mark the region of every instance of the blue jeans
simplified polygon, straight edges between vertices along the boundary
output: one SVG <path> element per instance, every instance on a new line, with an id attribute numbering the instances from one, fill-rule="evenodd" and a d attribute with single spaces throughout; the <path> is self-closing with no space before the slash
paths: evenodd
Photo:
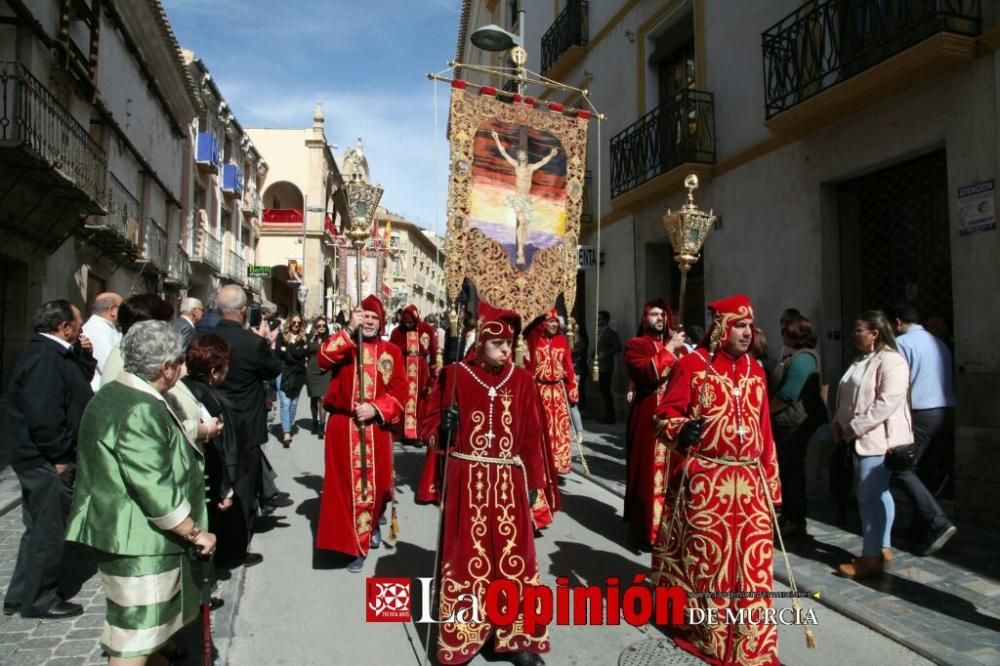
<path id="1" fill-rule="evenodd" d="M 280 409 L 280 419 L 283 433 L 291 433 L 295 421 L 299 397 L 289 398 L 281 389 L 281 375 L 277 379 L 278 393 Z"/>
<path id="2" fill-rule="evenodd" d="M 862 520 L 863 548 L 862 555 L 868 557 L 880 557 L 882 547 L 891 547 L 890 533 L 894 519 L 894 502 L 889 489 L 890 472 L 885 465 L 885 456 L 858 456 L 855 452 L 855 472 L 856 492 Z"/>

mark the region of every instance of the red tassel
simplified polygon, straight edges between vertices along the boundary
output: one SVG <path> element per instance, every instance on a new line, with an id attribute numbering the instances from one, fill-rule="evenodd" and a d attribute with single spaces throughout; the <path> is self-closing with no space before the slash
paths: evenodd
<path id="1" fill-rule="evenodd" d="M 549 110 L 556 112 L 562 112 L 564 108 L 562 104 L 553 102 L 548 104 Z"/>
<path id="2" fill-rule="evenodd" d="M 466 89 L 468 83 L 464 80 L 458 79 L 453 79 L 451 83 L 451 87 L 458 89 Z"/>
<path id="3" fill-rule="evenodd" d="M 524 100 L 525 105 L 534 106 L 536 100 L 532 97 L 526 97 Z"/>
<path id="4" fill-rule="evenodd" d="M 587 121 L 590 119 L 591 115 L 589 111 L 583 110 L 578 110 L 576 116 L 581 119 Z"/>
<path id="5" fill-rule="evenodd" d="M 482 95 L 495 96 L 498 90 L 494 87 L 488 86 L 483 86 L 480 90 L 480 94 Z"/>
<path id="6" fill-rule="evenodd" d="M 522 99 L 523 99 L 521 95 L 515 93 L 512 98 L 512 99 L 514 103 L 518 103 L 522 101 Z"/>

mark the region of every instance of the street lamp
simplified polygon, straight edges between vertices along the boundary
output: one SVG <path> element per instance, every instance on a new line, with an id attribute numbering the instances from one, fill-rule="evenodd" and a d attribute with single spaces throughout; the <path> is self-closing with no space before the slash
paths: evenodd
<path id="1" fill-rule="evenodd" d="M 518 27 L 519 33 L 516 35 L 494 24 L 483 26 L 472 32 L 470 39 L 473 45 L 485 51 L 494 52 L 511 51 L 510 56 L 516 67 L 517 77 L 518 94 L 524 94 L 526 73 L 524 68 L 527 62 L 527 53 L 523 47 L 526 13 L 521 7 L 518 11 Z"/>

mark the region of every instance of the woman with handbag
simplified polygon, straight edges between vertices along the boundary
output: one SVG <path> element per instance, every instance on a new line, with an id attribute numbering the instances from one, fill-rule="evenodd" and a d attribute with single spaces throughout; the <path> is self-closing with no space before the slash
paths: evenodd
<path id="1" fill-rule="evenodd" d="M 330 373 L 319 366 L 318 353 L 330 334 L 326 317 L 320 316 L 314 320 L 312 333 L 308 347 L 308 359 L 306 373 L 306 385 L 309 398 L 312 421 L 312 434 L 322 439 L 325 435 L 325 411 L 322 405 L 322 401 L 330 381 Z"/>
<path id="2" fill-rule="evenodd" d="M 784 357 L 776 368 L 773 377 L 775 389 L 770 400 L 770 409 L 778 457 L 783 499 L 779 528 L 785 538 L 806 538 L 806 472 L 805 467 L 808 442 L 818 427 L 827 421 L 826 409 L 822 398 L 818 356 L 815 351 L 817 340 L 809 319 L 797 314 L 782 327 L 782 343 L 792 353 Z"/>
<path id="3" fill-rule="evenodd" d="M 281 411 L 282 443 L 286 449 L 291 443 L 299 396 L 306 381 L 306 359 L 308 355 L 308 341 L 303 329 L 303 320 L 298 314 L 289 319 L 276 343 L 275 350 L 277 357 L 283 361 L 283 370 L 279 377 L 278 392 Z"/>
<path id="4" fill-rule="evenodd" d="M 852 579 L 880 575 L 892 557 L 890 537 L 895 507 L 889 490 L 890 470 L 886 460 L 893 448 L 912 446 L 913 434 L 907 399 L 909 388 L 909 371 L 906 361 L 896 349 L 893 331 L 882 311 L 867 311 L 855 321 L 853 341 L 860 354 L 844 375 L 839 385 L 833 427 L 834 442 L 853 441 L 856 488 L 862 522 L 863 548 L 861 556 L 839 566 L 839 573 Z"/>

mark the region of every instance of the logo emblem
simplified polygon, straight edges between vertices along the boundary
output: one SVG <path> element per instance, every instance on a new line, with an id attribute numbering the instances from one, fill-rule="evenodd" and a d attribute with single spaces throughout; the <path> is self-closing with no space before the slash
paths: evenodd
<path id="1" fill-rule="evenodd" d="M 411 581 L 407 578 L 371 577 L 366 580 L 366 622 L 409 622 L 411 618 Z"/>

